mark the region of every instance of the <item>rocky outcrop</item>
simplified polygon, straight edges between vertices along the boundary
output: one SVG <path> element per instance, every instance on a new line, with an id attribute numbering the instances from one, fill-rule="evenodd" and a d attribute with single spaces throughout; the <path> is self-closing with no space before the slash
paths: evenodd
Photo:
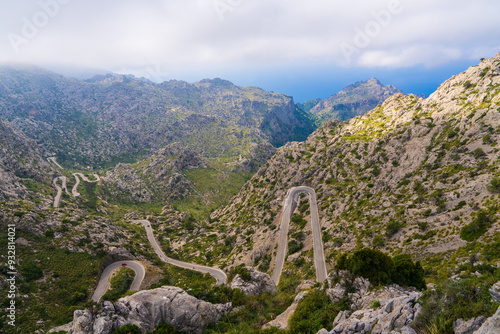
<path id="1" fill-rule="evenodd" d="M 68 334 L 110 334 L 116 329 L 126 324 L 134 324 L 138 326 L 143 334 L 154 329 L 160 323 L 169 323 L 178 330 L 190 333 L 202 333 L 209 324 L 217 321 L 231 310 L 231 303 L 225 304 L 213 304 L 199 300 L 179 288 L 165 286 L 152 290 L 141 291 L 131 296 L 122 298 L 115 303 L 107 301 L 101 302 L 97 311 L 87 310 L 75 310 L 73 322 L 64 327 Z M 56 328 L 52 331 L 61 330 Z"/>
<path id="2" fill-rule="evenodd" d="M 474 334 L 496 334 L 500 333 L 500 307 L 499 307 L 494 315 L 486 320 L 482 325 Z"/>
<path id="3" fill-rule="evenodd" d="M 254 296 L 259 295 L 265 292 L 269 292 L 273 293 L 278 291 L 276 285 L 269 275 L 258 271 L 248 266 L 248 270 L 250 271 L 251 281 L 245 281 L 239 274 L 234 277 L 232 281 L 230 286 L 234 289 L 238 289 L 244 292 L 245 294 Z"/>
<path id="4" fill-rule="evenodd" d="M 379 334 L 384 333 L 412 333 L 412 329 L 407 326 L 417 315 L 421 307 L 416 301 L 421 294 L 411 290 L 404 289 L 394 285 L 375 292 L 369 293 L 360 300 L 362 307 L 355 311 L 342 311 L 338 314 L 333 323 L 333 330 L 328 333 L 333 334 L 342 334 L 365 333 Z M 379 303 L 374 303 L 377 299 Z"/>
<path id="5" fill-rule="evenodd" d="M 453 328 L 454 334 L 472 334 L 481 327 L 481 325 L 485 322 L 487 318 L 483 316 L 475 318 L 465 321 L 461 319 L 456 320 L 453 325 Z"/>
<path id="6" fill-rule="evenodd" d="M 421 293 L 413 289 L 407 288 L 403 288 L 397 285 L 391 285 L 379 290 L 373 291 L 369 290 L 370 282 L 363 278 L 357 278 L 353 281 L 349 283 L 345 272 L 341 271 L 335 273 L 328 278 L 329 285 L 332 285 L 332 279 L 341 280 L 332 288 L 327 290 L 327 294 L 333 302 L 337 302 L 342 299 L 349 299 L 352 303 L 349 310 L 339 312 L 333 322 L 333 330 L 329 332 L 325 330 L 319 333 L 342 334 L 366 333 L 379 334 L 384 333 L 413 334 L 414 332 L 408 325 L 413 321 L 422 307 L 417 303 L 417 299 L 421 296 Z M 345 286 L 350 286 L 349 290 Z"/>

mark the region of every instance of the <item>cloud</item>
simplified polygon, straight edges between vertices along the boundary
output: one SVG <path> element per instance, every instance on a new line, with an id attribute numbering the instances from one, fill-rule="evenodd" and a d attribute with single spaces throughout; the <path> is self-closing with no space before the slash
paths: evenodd
<path id="1" fill-rule="evenodd" d="M 476 57 L 484 52 L 496 53 L 499 47 L 500 29 L 497 14 L 500 10 L 500 2 L 493 0 L 480 0 L 476 1 L 454 0 L 433 1 L 427 0 L 362 0 L 346 2 L 327 0 L 300 1 L 296 0 L 152 0 L 145 1 L 131 0 L 86 1 L 68 0 L 45 0 L 7 1 L 0 1 L 0 61 L 25 61 L 35 63 L 71 63 L 114 70 L 122 68 L 143 67 L 163 68 L 178 71 L 182 68 L 207 68 L 227 65 L 241 67 L 257 65 L 321 63 L 357 67 L 405 67 L 414 65 L 437 66 L 452 61 Z M 344 49 L 350 47 L 349 58 Z M 361 43 L 363 33 L 367 38 Z"/>

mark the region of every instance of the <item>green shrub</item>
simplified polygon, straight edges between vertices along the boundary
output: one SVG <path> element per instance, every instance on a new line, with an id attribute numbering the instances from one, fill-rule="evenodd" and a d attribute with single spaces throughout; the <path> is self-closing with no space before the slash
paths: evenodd
<path id="1" fill-rule="evenodd" d="M 426 284 L 424 278 L 424 271 L 419 262 L 414 263 L 412 260 L 411 255 L 407 254 L 401 254 L 393 257 L 394 269 L 391 275 L 392 281 L 397 284 L 401 286 L 412 286 L 420 290 L 426 289 Z"/>
<path id="2" fill-rule="evenodd" d="M 328 330 L 332 330 L 332 320 L 341 309 L 338 305 L 332 303 L 324 291 L 320 290 L 313 290 L 306 295 L 298 304 L 295 312 L 290 319 L 288 327 L 290 334 L 316 334 L 321 328 L 325 328 Z"/>
<path id="3" fill-rule="evenodd" d="M 288 243 L 288 254 L 293 254 L 300 251 L 303 247 L 303 243 L 299 241 L 291 239 Z"/>
<path id="4" fill-rule="evenodd" d="M 464 88 L 467 89 L 475 87 L 475 84 L 473 84 L 468 80 L 464 82 L 463 85 Z"/>
<path id="5" fill-rule="evenodd" d="M 396 221 L 393 220 L 389 221 L 386 227 L 386 233 L 387 237 L 391 237 L 397 233 L 404 225 L 403 223 Z"/>
<path id="6" fill-rule="evenodd" d="M 173 326 L 167 323 L 162 323 L 152 332 L 149 333 L 152 334 L 181 334 L 185 332 L 180 332 L 176 330 Z"/>
<path id="7" fill-rule="evenodd" d="M 244 264 L 241 264 L 237 266 L 230 269 L 228 277 L 228 281 L 231 281 L 237 274 L 245 281 L 251 281 L 251 274 L 249 270 Z"/>
<path id="8" fill-rule="evenodd" d="M 426 332 L 431 326 L 437 329 L 436 333 L 453 333 L 453 322 L 460 318 L 466 320 L 480 316 L 488 316 L 492 315 L 498 306 L 491 298 L 487 287 L 479 285 L 475 279 L 466 279 L 457 281 L 448 280 L 438 285 L 432 290 L 426 290 L 420 300 L 423 308 L 419 315 L 411 325 L 420 332 Z"/>
<path id="9" fill-rule="evenodd" d="M 303 229 L 307 223 L 307 219 L 306 221 L 303 217 L 304 216 L 294 213 L 291 218 L 291 221 L 294 223 L 298 224 L 301 229 Z"/>
<path id="10" fill-rule="evenodd" d="M 425 221 L 423 222 L 418 222 L 417 224 L 419 228 L 421 231 L 425 231 L 428 228 L 429 224 L 429 223 Z"/>
<path id="11" fill-rule="evenodd" d="M 370 304 L 370 308 L 374 309 L 380 307 L 381 305 L 380 301 L 377 299 L 373 300 L 372 300 Z"/>
<path id="12" fill-rule="evenodd" d="M 21 268 L 21 272 L 22 274 L 25 278 L 27 282 L 35 281 L 43 277 L 43 272 L 40 268 L 39 266 L 32 262 L 22 265 Z"/>
<path id="13" fill-rule="evenodd" d="M 199 299 L 215 304 L 224 304 L 230 302 L 236 307 L 242 305 L 246 300 L 246 296 L 241 290 L 237 289 L 233 289 L 227 286 L 223 285 L 219 285 L 206 289 L 207 288 L 192 289 L 187 291 L 189 294 Z"/>
<path id="14" fill-rule="evenodd" d="M 17 217 L 21 217 L 26 213 L 21 211 L 16 211 L 15 213 L 14 211 L 14 216 Z"/>
<path id="15" fill-rule="evenodd" d="M 374 238 L 372 243 L 373 247 L 383 247 L 385 243 L 385 238 L 381 235 L 376 235 Z"/>
<path id="16" fill-rule="evenodd" d="M 498 177 L 496 177 L 491 180 L 490 184 L 487 189 L 488 189 L 488 191 L 496 193 L 500 193 L 500 178 Z"/>
<path id="17" fill-rule="evenodd" d="M 459 210 L 465 206 L 466 205 L 466 201 L 460 201 L 455 207 L 454 209 L 453 207 L 453 211 L 455 211 Z"/>
<path id="18" fill-rule="evenodd" d="M 120 268 L 117 274 L 111 279 L 110 284 L 110 288 L 102 297 L 103 300 L 115 301 L 122 297 L 126 294 L 130 287 L 130 286 L 134 279 L 135 274 L 133 270 L 129 268 Z"/>
<path id="19" fill-rule="evenodd" d="M 460 237 L 464 240 L 471 242 L 477 239 L 485 233 L 491 225 L 494 219 L 487 210 L 479 210 L 475 219 L 470 223 L 464 226 L 461 230 Z"/>
<path id="20" fill-rule="evenodd" d="M 486 153 L 480 148 L 478 148 L 473 151 L 473 156 L 477 159 L 482 158 L 486 156 Z"/>
<path id="21" fill-rule="evenodd" d="M 375 286 L 384 285 L 394 283 L 404 286 L 412 286 L 418 289 L 425 289 L 424 272 L 419 262 L 413 263 L 410 255 L 406 254 L 395 256 L 394 259 L 379 250 L 365 248 L 354 252 L 350 257 L 345 253 L 338 257 L 335 269 L 340 270 L 348 270 L 352 275 L 361 276 L 369 280 Z"/>
<path id="22" fill-rule="evenodd" d="M 141 334 L 141 332 L 138 326 L 134 324 L 127 324 L 125 325 L 114 331 L 113 330 L 113 334 Z"/>
<path id="23" fill-rule="evenodd" d="M 350 257 L 346 254 L 342 254 L 337 261 L 336 269 L 347 270 L 353 274 L 359 276 L 369 279 L 371 283 L 376 286 L 391 283 L 391 275 L 394 265 L 392 260 L 389 256 L 378 250 L 365 248 L 357 251 Z"/>

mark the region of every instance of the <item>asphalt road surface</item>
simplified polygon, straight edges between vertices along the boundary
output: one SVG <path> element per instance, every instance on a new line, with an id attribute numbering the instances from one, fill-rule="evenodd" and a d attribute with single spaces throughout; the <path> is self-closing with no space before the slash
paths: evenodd
<path id="1" fill-rule="evenodd" d="M 220 269 L 181 261 L 167 257 L 157 242 L 152 230 L 150 222 L 146 220 L 134 220 L 133 222 L 141 223 L 145 227 L 148 239 L 154 250 L 160 259 L 165 262 L 182 268 L 187 269 L 194 270 L 203 273 L 208 273 L 216 279 L 218 285 L 227 283 L 227 277 L 225 273 Z"/>
<path id="2" fill-rule="evenodd" d="M 136 261 L 130 260 L 121 261 L 115 262 L 106 267 L 102 273 L 96 289 L 92 297 L 92 301 L 98 302 L 110 287 L 110 281 L 109 283 L 110 276 L 113 270 L 122 267 L 127 267 L 131 269 L 135 272 L 135 277 L 130 287 L 130 291 L 138 291 L 141 284 L 145 276 L 145 269 L 141 263 Z M 122 266 L 122 263 L 126 263 L 126 266 Z"/>
<path id="3" fill-rule="evenodd" d="M 287 252 L 287 238 L 291 216 L 297 204 L 299 193 L 305 193 L 309 195 L 310 202 L 311 222 L 313 241 L 314 263 L 316 271 L 317 282 L 323 282 L 327 276 L 326 264 L 324 255 L 324 251 L 322 243 L 321 228 L 318 213 L 315 190 L 309 187 L 301 186 L 299 187 L 295 187 L 290 189 L 285 200 L 282 213 L 280 225 L 280 234 L 278 242 L 278 248 L 276 258 L 275 267 L 273 273 L 272 278 L 276 285 L 278 285 L 286 256 Z"/>
<path id="4" fill-rule="evenodd" d="M 60 203 L 61 198 L 63 189 L 69 194 L 67 190 L 67 178 L 64 176 L 59 176 L 53 180 L 53 184 L 57 191 L 57 193 L 54 199 L 54 203 L 53 206 L 54 208 L 58 208 Z M 62 187 L 58 186 L 57 183 L 58 180 L 62 180 Z"/>

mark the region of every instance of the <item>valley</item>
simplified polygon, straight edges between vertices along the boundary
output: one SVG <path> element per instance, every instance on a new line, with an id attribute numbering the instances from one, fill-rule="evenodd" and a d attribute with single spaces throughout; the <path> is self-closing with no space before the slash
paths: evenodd
<path id="1" fill-rule="evenodd" d="M 57 333 L 113 333 L 126 324 L 138 326 L 143 333 L 162 333 L 161 324 L 167 322 L 178 330 L 199 333 L 386 333 L 452 333 L 459 319 L 484 323 L 497 311 L 500 274 L 500 148 L 500 54 L 448 79 L 429 97 L 406 95 L 394 86 L 383 86 L 376 78 L 354 84 L 327 99 L 296 104 L 292 97 L 254 87 L 237 86 L 223 79 L 208 79 L 193 83 L 174 80 L 158 84 L 131 76 L 109 74 L 81 81 L 36 68 L 5 66 L 0 68 L 0 221 L 2 226 L 15 225 L 19 308 L 17 329 L 0 326 L 7 333 L 46 333 L 54 327 Z M 7 289 L 5 271 L 0 278 L 0 292 Z M 0 245 L 6 246 L 6 228 Z M 0 312 L 3 324 L 8 313 Z"/>

